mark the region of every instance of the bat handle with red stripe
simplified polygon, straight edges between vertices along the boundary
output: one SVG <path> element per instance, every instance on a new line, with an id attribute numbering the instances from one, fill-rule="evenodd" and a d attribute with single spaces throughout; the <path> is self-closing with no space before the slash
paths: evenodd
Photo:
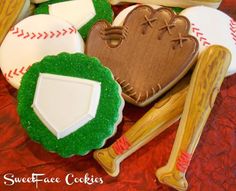
<path id="1" fill-rule="evenodd" d="M 188 184 L 185 175 L 191 160 L 193 154 L 196 148 L 208 117 L 214 105 L 215 100 L 228 68 L 231 61 L 231 54 L 228 49 L 221 46 L 216 46 L 216 45 L 208 48 L 201 56 L 196 66 L 191 80 L 189 89 L 184 107 L 183 113 L 172 150 L 169 160 L 167 165 L 157 170 L 156 175 L 160 182 L 170 186 L 178 190 L 182 191 L 187 190 Z"/>
<path id="2" fill-rule="evenodd" d="M 139 120 L 123 135 L 115 142 L 109 147 L 104 149 L 98 150 L 94 152 L 94 157 L 107 173 L 112 176 L 116 176 L 119 174 L 120 166 L 121 161 L 122 161 L 137 150 L 150 141 L 175 122 L 179 119 L 182 113 L 185 100 L 187 94 L 188 86 L 190 79 L 190 74 L 183 79 L 164 97 L 158 102 Z"/>

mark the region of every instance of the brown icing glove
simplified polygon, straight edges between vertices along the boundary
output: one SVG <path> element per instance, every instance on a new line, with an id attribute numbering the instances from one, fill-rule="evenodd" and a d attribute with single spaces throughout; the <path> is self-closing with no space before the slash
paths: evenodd
<path id="1" fill-rule="evenodd" d="M 121 85 L 125 99 L 135 105 L 144 106 L 151 102 L 169 89 L 181 79 L 192 66 L 197 55 L 198 49 L 198 41 L 192 36 L 188 35 L 190 24 L 187 18 L 175 15 L 170 9 L 162 8 L 155 10 L 148 6 L 139 6 L 128 15 L 122 27 L 112 27 L 109 23 L 102 21 L 95 24 L 91 30 L 87 41 L 86 54 L 99 58 L 104 65 L 110 68 L 119 84 Z"/>

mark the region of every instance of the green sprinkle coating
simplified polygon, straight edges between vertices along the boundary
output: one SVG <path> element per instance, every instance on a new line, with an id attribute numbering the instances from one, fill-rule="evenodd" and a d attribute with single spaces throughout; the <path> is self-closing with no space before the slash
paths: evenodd
<path id="1" fill-rule="evenodd" d="M 86 39 L 87 36 L 89 31 L 94 24 L 98 21 L 102 20 L 106 20 L 111 23 L 112 21 L 113 16 L 113 12 L 110 3 L 109 4 L 107 0 L 93 0 L 93 2 L 96 12 L 96 14 L 88 23 L 78 30 L 78 31 L 81 35 L 83 39 Z M 35 9 L 34 14 L 49 14 L 49 12 L 48 5 L 51 4 L 68 1 L 69 0 L 51 0 L 47 2 L 41 4 Z"/>
<path id="2" fill-rule="evenodd" d="M 69 157 L 76 154 L 79 155 L 84 155 L 94 149 L 99 149 L 104 145 L 106 140 L 113 135 L 116 130 L 116 126 L 120 121 L 120 115 L 123 108 L 123 101 L 121 94 L 120 86 L 115 81 L 110 70 L 102 66 L 98 59 L 89 57 L 83 54 L 78 53 L 74 54 L 62 53 L 56 56 L 47 56 L 41 61 L 32 65 L 28 72 L 23 76 L 20 88 L 18 94 L 18 111 L 22 125 L 26 130 L 31 138 L 35 141 L 40 143 L 47 149 L 52 152 L 56 152 L 63 157 Z M 38 78 L 40 73 L 45 73 L 82 78 L 101 82 L 101 95 L 97 112 L 96 117 L 75 132 L 59 140 L 47 129 L 34 112 L 31 106 L 33 102 L 35 92 Z"/>
<path id="3" fill-rule="evenodd" d="M 178 14 L 183 10 L 185 9 L 178 7 L 172 7 L 172 10 L 176 13 Z"/>

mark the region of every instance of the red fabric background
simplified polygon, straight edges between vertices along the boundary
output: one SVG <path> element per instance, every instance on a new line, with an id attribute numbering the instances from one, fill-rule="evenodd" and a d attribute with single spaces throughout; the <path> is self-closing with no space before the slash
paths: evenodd
<path id="1" fill-rule="evenodd" d="M 156 180 L 155 175 L 156 169 L 166 164 L 175 138 L 177 123 L 170 128 L 158 137 L 132 155 L 122 163 L 120 175 L 116 178 L 109 177 L 92 157 L 92 154 L 82 157 L 73 157 L 69 159 L 64 159 L 43 149 L 42 146 L 31 141 L 21 126 L 19 120 L 16 110 L 17 104 L 15 96 L 17 92 L 8 85 L 0 73 L 0 177 L 0 190 L 35 191 L 35 184 L 16 184 L 10 187 L 4 185 L 3 175 L 10 172 L 19 177 L 29 177 L 33 172 L 38 173 L 43 173 L 48 177 L 59 177 L 63 180 L 67 173 L 72 173 L 77 177 L 82 177 L 86 173 L 103 178 L 104 184 L 100 185 L 96 184 L 89 186 L 82 184 L 76 184 L 72 186 L 67 186 L 64 181 L 58 184 L 47 184 L 39 183 L 39 190 L 46 191 L 58 190 L 105 191 L 155 191 L 153 190 L 167 191 L 172 189 L 162 185 Z M 189 182 L 189 190 L 198 191 L 196 190 L 207 191 L 211 190 L 218 191 L 224 190 L 231 191 L 236 190 L 236 74 L 225 79 L 220 94 L 219 94 L 214 108 L 207 123 L 200 141 L 195 153 L 189 169 L 187 173 L 187 178 Z M 107 145 L 109 145 L 124 132 L 132 126 L 151 106 L 146 108 L 138 108 L 127 104 L 124 111 L 124 122 L 118 127 L 118 132 L 115 137 L 108 141 Z M 236 0 L 225 0 L 220 9 L 224 11 L 236 19 Z M 120 9 L 116 7 L 116 11 Z"/>

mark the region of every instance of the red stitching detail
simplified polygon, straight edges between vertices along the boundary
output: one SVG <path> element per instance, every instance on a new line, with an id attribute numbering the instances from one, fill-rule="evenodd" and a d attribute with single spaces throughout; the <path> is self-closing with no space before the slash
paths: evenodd
<path id="1" fill-rule="evenodd" d="M 12 33 L 15 34 L 19 33 L 19 28 L 17 27 L 18 28 L 14 28 Z"/>
<path id="2" fill-rule="evenodd" d="M 24 72 L 25 67 L 22 67 L 20 71 L 19 71 L 22 75 L 26 72 Z"/>
<path id="3" fill-rule="evenodd" d="M 17 73 L 17 69 L 15 69 L 13 74 L 17 76 L 19 76 L 19 73 Z"/>
<path id="4" fill-rule="evenodd" d="M 193 22 L 192 25 L 192 32 L 196 34 L 196 35 L 199 39 L 200 42 L 202 42 L 203 46 L 208 46 L 212 44 L 206 40 L 208 39 L 205 38 L 203 33 L 199 31 L 201 30 L 200 29 L 196 27 L 196 26 Z"/>
<path id="5" fill-rule="evenodd" d="M 17 36 L 19 37 L 24 36 L 24 31 L 22 30 L 20 30 L 20 32 Z"/>
<path id="6" fill-rule="evenodd" d="M 12 74 L 12 70 L 10 70 L 7 76 L 10 78 L 12 78 L 14 77 L 10 74 Z"/>
<path id="7" fill-rule="evenodd" d="M 186 153 L 188 152 L 181 151 L 181 153 L 178 159 L 177 160 L 176 166 L 177 170 L 178 170 L 183 173 L 185 173 L 187 170 L 189 166 L 190 162 L 192 158 L 192 154 Z"/>
<path id="8" fill-rule="evenodd" d="M 46 32 L 44 32 L 44 36 L 45 34 L 44 39 L 47 39 L 48 35 L 48 33 Z"/>
<path id="9" fill-rule="evenodd" d="M 23 38 L 25 39 L 29 37 L 30 35 L 28 31 L 25 36 Z"/>
<path id="10" fill-rule="evenodd" d="M 36 34 L 32 32 L 31 35 L 32 35 L 30 39 L 34 39 L 36 36 Z"/>
<path id="11" fill-rule="evenodd" d="M 43 36 L 42 33 L 38 33 L 38 35 L 37 39 L 39 39 Z"/>
<path id="12" fill-rule="evenodd" d="M 77 29 L 73 26 L 70 27 L 66 29 L 66 28 L 60 30 L 54 31 L 48 31 L 50 32 L 44 31 L 35 33 L 33 32 L 27 32 L 22 29 L 20 29 L 17 27 L 12 27 L 10 31 L 18 37 L 23 37 L 23 39 L 32 39 L 30 40 L 37 39 L 45 39 L 58 38 L 62 36 L 64 36 L 68 34 L 76 33 L 77 31 Z"/>
<path id="13" fill-rule="evenodd" d="M 51 31 L 50 30 L 50 35 L 51 33 L 50 38 L 53 38 L 55 35 L 55 33 Z"/>
<path id="14" fill-rule="evenodd" d="M 63 35 L 62 33 L 63 37 L 67 32 L 67 30 L 63 29 Z"/>
<path id="15" fill-rule="evenodd" d="M 24 75 L 29 69 L 31 66 L 30 64 L 27 68 L 23 66 L 24 67 L 18 68 L 16 68 L 8 71 L 8 73 L 4 73 L 4 76 L 6 80 L 9 80 L 9 78 L 14 78 L 16 76 Z"/>
<path id="16" fill-rule="evenodd" d="M 230 27 L 230 29 L 232 37 L 233 41 L 234 40 L 236 46 L 236 20 L 235 22 L 232 18 L 230 21 L 230 25 L 229 23 Z"/>
<path id="17" fill-rule="evenodd" d="M 112 146 L 113 149 L 117 155 L 123 154 L 126 150 L 128 150 L 131 145 L 125 136 L 123 136 L 119 138 Z"/>
<path id="18" fill-rule="evenodd" d="M 56 37 L 59 37 L 61 34 L 61 32 L 57 30 L 57 34 Z"/>

